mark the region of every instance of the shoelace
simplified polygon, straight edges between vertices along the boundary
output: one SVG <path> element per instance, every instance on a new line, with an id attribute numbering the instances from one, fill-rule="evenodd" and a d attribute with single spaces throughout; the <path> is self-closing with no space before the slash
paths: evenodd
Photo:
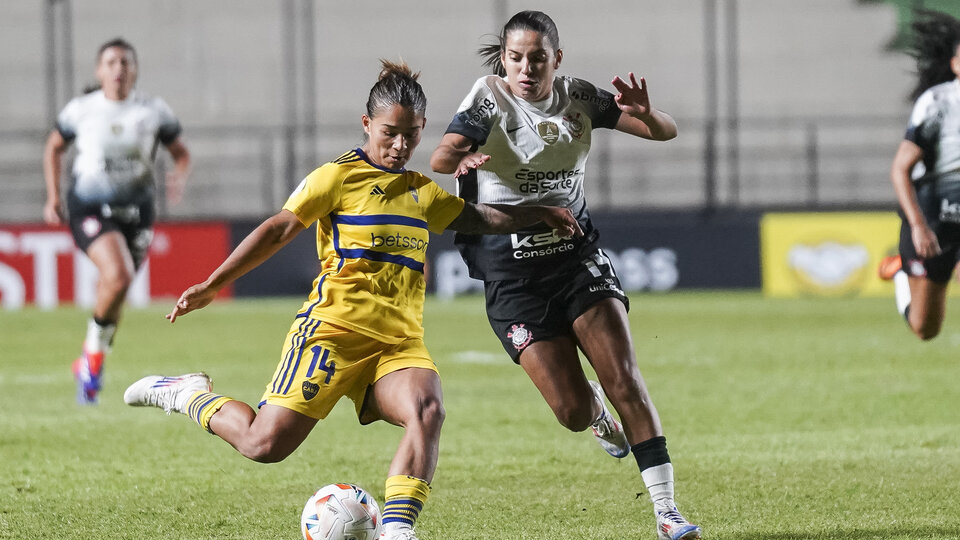
<path id="1" fill-rule="evenodd" d="M 668 520 L 675 523 L 682 524 L 687 523 L 686 521 L 675 507 L 665 511 L 659 511 L 658 514 L 662 519 Z"/>
<path id="2" fill-rule="evenodd" d="M 169 413 L 172 406 L 173 397 L 172 386 L 167 386 L 161 389 L 158 389 L 153 392 L 149 392 L 146 397 L 148 405 L 160 407 Z"/>
<path id="3" fill-rule="evenodd" d="M 419 540 L 412 529 L 405 529 L 396 532 L 393 536 L 389 536 L 390 540 Z M 386 536 L 382 538 L 387 538 Z"/>
<path id="4" fill-rule="evenodd" d="M 592 427 L 597 436 L 604 438 L 610 435 L 614 430 L 609 414 L 605 410 L 599 419 L 594 423 Z"/>

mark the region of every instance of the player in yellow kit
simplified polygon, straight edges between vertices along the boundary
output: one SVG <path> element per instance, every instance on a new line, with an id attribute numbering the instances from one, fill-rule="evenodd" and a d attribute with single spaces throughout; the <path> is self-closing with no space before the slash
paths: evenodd
<path id="1" fill-rule="evenodd" d="M 404 64 L 384 62 L 380 78 L 372 88 L 362 120 L 366 143 L 308 174 L 280 211 L 257 227 L 205 281 L 185 290 L 168 317 L 170 321 L 209 304 L 219 290 L 270 257 L 306 228 L 318 222 L 317 246 L 321 269 L 310 294 L 290 328 L 276 372 L 268 384 L 258 412 L 245 403 L 212 392 L 210 380 L 203 372 L 176 377 L 148 376 L 128 387 L 123 399 L 132 406 L 154 406 L 188 415 L 205 429 L 227 441 L 243 455 L 259 462 L 277 462 L 291 454 L 343 395 L 353 399 L 360 423 L 384 420 L 406 430 L 389 468 L 383 513 L 384 539 L 417 540 L 413 527 L 427 497 L 437 461 L 439 435 L 444 416 L 440 378 L 423 341 L 422 316 L 425 286 L 423 268 L 430 231 L 454 230 L 477 233 L 507 233 L 542 221 L 563 237 L 582 233 L 571 211 L 555 207 L 470 204 L 450 194 L 419 173 L 403 169 L 420 140 L 427 101 L 414 73 Z"/>

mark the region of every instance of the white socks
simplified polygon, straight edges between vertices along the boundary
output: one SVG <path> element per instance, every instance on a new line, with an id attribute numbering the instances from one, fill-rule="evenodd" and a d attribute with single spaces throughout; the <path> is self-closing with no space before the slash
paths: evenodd
<path id="1" fill-rule="evenodd" d="M 656 511 L 663 509 L 672 509 L 675 507 L 674 498 L 674 476 L 672 463 L 667 463 L 657 466 L 651 467 L 641 471 L 641 475 L 648 490 Z"/>
<path id="2" fill-rule="evenodd" d="M 103 326 L 99 325 L 92 317 L 88 323 L 88 327 L 86 337 L 84 343 L 84 351 L 91 353 L 95 353 L 108 352 L 114 335 L 116 331 L 116 324 L 110 324 Z"/>
<path id="3" fill-rule="evenodd" d="M 906 316 L 906 311 L 911 302 L 911 294 L 909 284 L 909 279 L 906 273 L 902 269 L 894 275 L 893 280 L 895 288 L 895 292 L 896 306 L 898 311 L 902 316 Z"/>

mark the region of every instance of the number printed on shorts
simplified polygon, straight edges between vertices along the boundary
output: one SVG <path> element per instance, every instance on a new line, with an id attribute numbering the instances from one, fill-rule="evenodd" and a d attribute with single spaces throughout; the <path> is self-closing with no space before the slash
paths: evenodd
<path id="1" fill-rule="evenodd" d="M 335 372 L 335 363 L 329 357 L 330 350 L 317 345 L 311 348 L 313 354 L 313 358 L 308 369 L 307 378 L 312 378 L 314 373 L 315 369 L 327 373 L 323 383 L 328 385 Z"/>
<path id="2" fill-rule="evenodd" d="M 582 261 L 592 276 L 598 278 L 602 276 L 601 266 L 606 266 L 615 277 L 615 273 L 609 259 L 603 251 L 598 249 L 597 252 Z"/>

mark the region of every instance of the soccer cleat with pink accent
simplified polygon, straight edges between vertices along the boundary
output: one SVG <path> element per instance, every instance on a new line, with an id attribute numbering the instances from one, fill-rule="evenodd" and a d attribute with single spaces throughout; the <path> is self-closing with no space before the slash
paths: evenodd
<path id="1" fill-rule="evenodd" d="M 630 452 L 630 445 L 621 424 L 614 418 L 606 407 L 603 390 L 597 381 L 589 380 L 590 385 L 596 398 L 601 405 L 602 413 L 590 428 L 598 442 L 609 455 L 618 458 L 626 457 Z"/>
<path id="2" fill-rule="evenodd" d="M 77 384 L 77 402 L 83 405 L 91 405 L 97 403 L 98 394 L 101 389 L 101 377 L 103 372 L 104 352 L 92 353 L 84 351 L 72 364 L 72 371 Z"/>
<path id="3" fill-rule="evenodd" d="M 888 281 L 893 279 L 897 272 L 901 270 L 902 266 L 902 261 L 899 255 L 889 256 L 883 258 L 880 263 L 878 269 L 878 277 L 883 280 Z"/>
<path id="4" fill-rule="evenodd" d="M 664 508 L 656 509 L 657 528 L 659 540 L 699 540 L 701 537 L 701 528 L 687 521 L 679 512 L 675 506 Z"/>
<path id="5" fill-rule="evenodd" d="M 152 406 L 164 409 L 169 414 L 174 411 L 184 413 L 187 400 L 198 392 L 209 392 L 212 388 L 211 379 L 204 373 L 200 372 L 175 377 L 153 376 L 148 376 L 141 379 L 129 386 L 124 393 L 124 402 L 132 406 Z"/>

